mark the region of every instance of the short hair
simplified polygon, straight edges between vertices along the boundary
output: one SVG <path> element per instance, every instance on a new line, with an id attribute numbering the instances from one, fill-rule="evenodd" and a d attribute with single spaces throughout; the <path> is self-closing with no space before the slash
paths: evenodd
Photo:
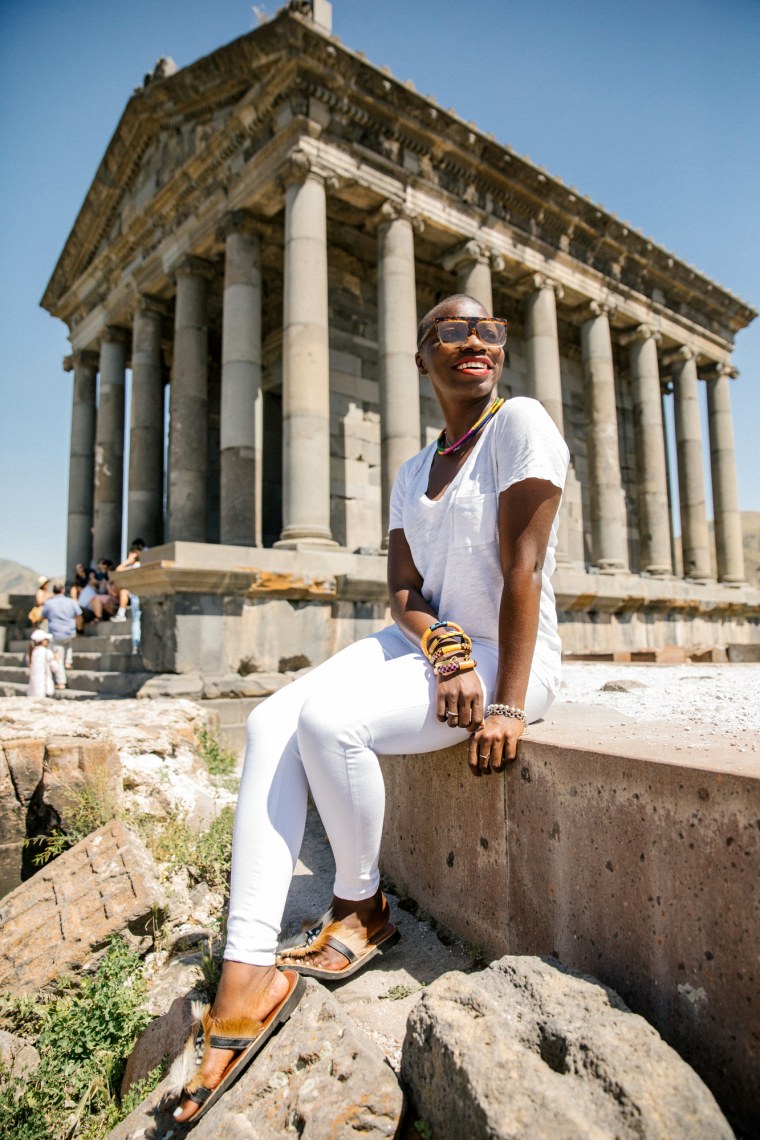
<path id="1" fill-rule="evenodd" d="M 64 592 L 64 585 L 60 581 L 56 581 L 53 585 L 53 594 L 60 594 Z"/>
<path id="2" fill-rule="evenodd" d="M 444 298 L 431 308 L 423 317 L 418 327 L 417 334 L 417 347 L 419 348 L 424 338 L 432 325 L 433 321 L 436 316 L 441 315 L 438 310 L 457 304 L 464 302 L 468 302 L 473 303 L 479 306 L 486 312 L 485 306 L 476 298 L 470 295 L 461 293 L 457 293 Z"/>
<path id="3" fill-rule="evenodd" d="M 142 551 L 146 545 L 143 539 L 138 537 L 132 540 L 129 549 L 136 551 Z"/>

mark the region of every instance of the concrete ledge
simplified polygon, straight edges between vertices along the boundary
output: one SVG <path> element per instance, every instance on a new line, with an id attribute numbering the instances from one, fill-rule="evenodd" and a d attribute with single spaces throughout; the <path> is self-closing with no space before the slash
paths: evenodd
<path id="1" fill-rule="evenodd" d="M 383 868 L 399 889 L 448 926 L 495 957 L 510 954 L 550 954 L 614 987 L 636 1012 L 643 1014 L 706 1081 L 727 1114 L 753 1134 L 750 1122 L 760 1120 L 760 1004 L 757 1000 L 760 954 L 760 755 L 751 750 L 755 734 L 731 748 L 715 742 L 685 756 L 679 730 L 668 724 L 640 723 L 600 707 L 560 706 L 522 742 L 518 759 L 506 774 L 475 779 L 468 772 L 464 748 L 382 761 L 388 795 L 383 845 Z"/>

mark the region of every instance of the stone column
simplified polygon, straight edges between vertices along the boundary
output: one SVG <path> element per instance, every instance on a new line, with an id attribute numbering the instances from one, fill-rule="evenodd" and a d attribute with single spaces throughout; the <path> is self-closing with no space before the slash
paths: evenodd
<path id="1" fill-rule="evenodd" d="M 93 554 L 96 559 L 108 558 L 117 563 L 121 560 L 123 501 L 123 477 L 125 410 L 126 334 L 124 330 L 109 327 L 104 334 L 100 346 L 100 379 L 97 417 L 94 486 Z"/>
<path id="2" fill-rule="evenodd" d="M 702 580 L 711 578 L 708 529 L 707 525 L 703 468 L 701 429 L 697 384 L 697 371 L 695 353 L 684 345 L 672 359 L 673 365 L 674 404 L 684 577 Z"/>
<path id="3" fill-rule="evenodd" d="M 139 301 L 133 317 L 132 344 L 132 392 L 131 407 L 127 539 L 142 538 L 149 547 L 159 545 L 163 540 L 164 392 L 161 357 L 162 318 L 166 308 L 161 302 L 145 297 Z"/>
<path id="4" fill-rule="evenodd" d="M 417 317 L 413 221 L 397 206 L 388 202 L 382 209 L 383 219 L 378 230 L 378 320 L 382 486 L 382 544 L 387 543 L 390 495 L 395 477 L 401 464 L 420 449 L 420 395 L 419 378 L 415 365 Z"/>
<path id="5" fill-rule="evenodd" d="M 563 295 L 563 287 L 540 274 L 535 274 L 531 280 L 531 289 L 525 301 L 525 337 L 528 371 L 528 394 L 539 401 L 551 417 L 560 432 L 564 437 L 562 391 L 558 330 L 557 326 L 556 303 Z M 556 555 L 557 563 L 569 561 L 568 550 L 568 499 L 565 495 L 558 522 L 558 537 Z"/>
<path id="6" fill-rule="evenodd" d="M 307 156 L 297 150 L 292 156 L 286 180 L 285 219 L 283 354 L 283 527 L 280 542 L 288 546 L 302 543 L 333 544 L 330 526 L 329 373 L 328 287 L 326 227 L 326 195 L 324 179 L 312 169 Z"/>
<path id="7" fill-rule="evenodd" d="M 443 260 L 443 267 L 450 272 L 455 269 L 457 276 L 457 291 L 470 296 L 479 301 L 490 315 L 493 315 L 492 268 L 503 269 L 504 263 L 500 256 L 492 256 L 486 247 L 476 239 L 471 239 L 447 255 Z"/>
<path id="8" fill-rule="evenodd" d="M 593 301 L 590 306 L 592 316 L 582 324 L 581 330 L 586 418 L 588 429 L 588 471 L 593 563 L 603 572 L 614 572 L 628 567 L 625 505 L 620 467 L 613 363 L 609 319 L 610 307 Z"/>
<path id="9" fill-rule="evenodd" d="M 96 382 L 99 356 L 94 352 L 76 351 L 64 363 L 65 370 L 74 372 L 70 447 L 66 575 L 71 575 L 77 562 L 81 561 L 88 565 L 93 556 L 93 503 L 96 424 Z"/>
<path id="10" fill-rule="evenodd" d="M 197 258 L 188 258 L 177 270 L 173 364 L 170 388 L 170 429 L 169 438 L 167 540 L 204 542 L 206 537 L 207 422 L 208 350 L 207 301 L 208 282 L 212 271 L 210 264 Z"/>
<path id="11" fill-rule="evenodd" d="M 657 355 L 658 334 L 649 325 L 643 325 L 621 338 L 621 343 L 629 345 L 629 351 L 633 409 L 640 553 L 640 571 L 653 575 L 672 574 L 667 476 L 660 382 Z"/>
<path id="12" fill-rule="evenodd" d="M 262 300 L 259 237 L 252 231 L 253 220 L 241 211 L 229 217 L 223 228 L 225 239 L 225 269 L 223 307 L 220 448 L 221 455 L 220 504 L 220 539 L 222 543 L 250 546 L 261 546 L 262 467 L 261 318 Z"/>
<path id="13" fill-rule="evenodd" d="M 714 518 L 718 580 L 730 584 L 742 583 L 745 579 L 742 527 L 739 507 L 732 416 L 730 401 L 729 383 L 735 372 L 729 364 L 718 364 L 714 376 L 706 380 Z"/>

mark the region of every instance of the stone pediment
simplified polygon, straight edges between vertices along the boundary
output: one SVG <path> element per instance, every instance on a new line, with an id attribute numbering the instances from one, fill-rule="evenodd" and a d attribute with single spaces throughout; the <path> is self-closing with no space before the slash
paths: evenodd
<path id="1" fill-rule="evenodd" d="M 748 305 L 555 177 L 372 64 L 317 28 L 307 19 L 286 10 L 264 25 L 174 74 L 156 78 L 133 94 L 112 138 L 41 302 L 47 310 L 71 323 L 105 296 L 116 277 L 139 270 L 167 237 L 216 201 L 221 211 L 228 196 L 250 172 L 254 155 L 270 180 L 285 151 L 304 133 L 319 136 L 404 186 L 420 186 L 472 213 L 474 225 L 501 226 L 550 257 L 572 261 L 717 333 L 728 341 L 757 314 Z M 280 209 L 281 196 L 256 192 L 257 210 L 266 215 Z"/>

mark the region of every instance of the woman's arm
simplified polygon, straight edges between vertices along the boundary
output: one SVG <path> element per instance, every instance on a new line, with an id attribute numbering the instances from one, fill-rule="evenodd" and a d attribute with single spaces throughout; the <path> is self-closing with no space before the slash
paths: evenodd
<path id="1" fill-rule="evenodd" d="M 440 618 L 422 595 L 423 580 L 415 564 L 403 528 L 390 530 L 388 556 L 388 587 L 391 613 L 395 622 L 413 642 L 420 643 L 424 632 Z M 437 677 L 436 682 L 436 713 L 439 720 L 444 721 L 453 728 L 464 727 L 473 732 L 482 725 L 484 708 L 481 686 L 474 669 L 448 677 Z M 456 620 L 456 615 L 451 615 L 451 620 Z"/>
<path id="2" fill-rule="evenodd" d="M 524 708 L 538 626 L 543 566 L 552 526 L 561 498 L 561 490 L 548 480 L 528 479 L 512 485 L 499 496 L 499 534 L 501 562 L 504 581 L 499 614 L 499 659 L 493 701 L 498 703 Z M 496 714 L 487 718 L 483 726 L 471 739 L 468 760 L 475 775 L 500 769 L 506 761 L 514 759 L 518 739 L 526 729 L 519 719 Z"/>

